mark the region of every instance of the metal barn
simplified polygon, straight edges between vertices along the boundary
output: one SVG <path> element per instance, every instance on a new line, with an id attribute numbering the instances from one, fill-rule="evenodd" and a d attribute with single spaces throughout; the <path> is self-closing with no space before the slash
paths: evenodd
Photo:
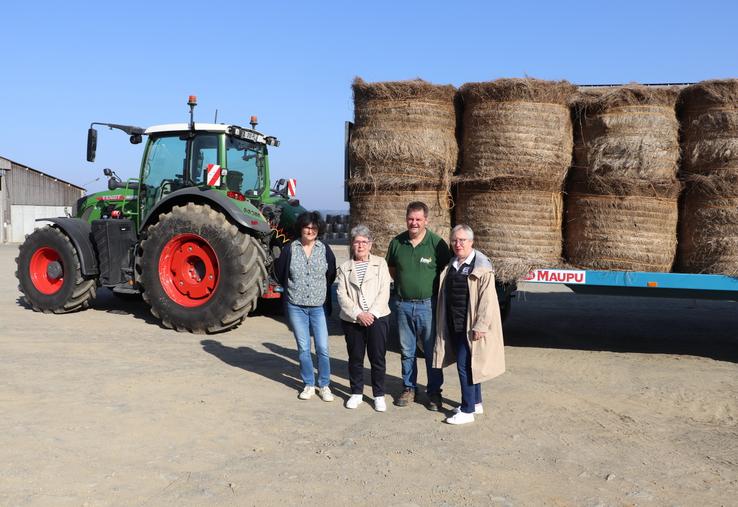
<path id="1" fill-rule="evenodd" d="M 25 236 L 44 223 L 34 221 L 38 218 L 65 216 L 74 214 L 76 202 L 85 192 L 83 188 L 50 175 L 0 156 L 0 243 L 11 242 L 22 242 Z"/>

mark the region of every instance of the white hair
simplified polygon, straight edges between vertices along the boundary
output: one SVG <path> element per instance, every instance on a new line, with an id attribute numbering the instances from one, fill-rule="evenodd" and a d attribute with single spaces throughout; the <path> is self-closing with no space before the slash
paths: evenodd
<path id="1" fill-rule="evenodd" d="M 454 234 L 459 231 L 463 231 L 468 235 L 468 239 L 473 240 L 474 238 L 474 233 L 472 229 L 468 225 L 464 224 L 459 224 L 454 227 L 451 231 L 450 238 L 453 238 Z"/>
<path id="2" fill-rule="evenodd" d="M 370 230 L 365 224 L 359 224 L 352 228 L 350 232 L 350 236 L 352 241 L 358 236 L 366 237 L 369 241 L 373 241 L 373 236 Z"/>

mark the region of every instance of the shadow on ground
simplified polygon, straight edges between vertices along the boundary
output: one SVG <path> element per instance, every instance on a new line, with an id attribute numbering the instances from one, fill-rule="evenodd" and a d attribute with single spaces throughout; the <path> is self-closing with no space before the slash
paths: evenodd
<path id="1" fill-rule="evenodd" d="M 278 382 L 295 391 L 295 395 L 304 386 L 299 376 L 299 366 L 297 350 L 266 341 L 263 345 L 270 352 L 260 352 L 250 347 L 229 347 L 216 340 L 207 339 L 200 342 L 204 351 L 216 357 L 225 363 L 262 376 L 273 381 Z M 342 378 L 342 382 L 331 381 L 331 389 L 337 396 L 345 401 L 351 394 L 348 378 L 348 362 L 333 356 L 330 357 L 332 378 Z M 401 378 L 387 374 L 385 380 L 385 392 L 393 401 L 402 390 L 403 383 Z M 370 370 L 365 367 L 364 372 L 365 385 L 364 394 L 371 396 Z M 391 355 L 387 360 L 399 360 L 397 356 Z M 420 363 L 421 372 L 424 376 L 424 365 Z M 424 386 L 419 385 L 419 392 L 424 392 Z M 317 358 L 313 353 L 313 361 L 317 366 Z M 423 402 L 425 397 L 421 394 L 419 402 Z M 444 400 L 448 404 L 451 400 Z"/>
<path id="2" fill-rule="evenodd" d="M 722 361 L 738 362 L 738 306 L 735 302 L 682 299 L 580 295 L 568 293 L 523 293 L 513 303 L 511 314 L 504 327 L 505 344 L 513 346 L 533 347 L 700 356 Z"/>

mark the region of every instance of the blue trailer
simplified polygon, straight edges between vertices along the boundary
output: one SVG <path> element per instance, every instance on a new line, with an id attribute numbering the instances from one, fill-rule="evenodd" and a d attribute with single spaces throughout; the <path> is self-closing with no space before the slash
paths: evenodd
<path id="1" fill-rule="evenodd" d="M 701 299 L 738 301 L 738 278 L 724 275 L 621 271 L 562 269 L 535 269 L 518 282 L 536 284 L 563 284 L 577 294 L 612 295 Z M 514 284 L 506 287 L 498 284 L 498 292 L 503 318 L 509 313 L 511 296 L 517 288 Z"/>

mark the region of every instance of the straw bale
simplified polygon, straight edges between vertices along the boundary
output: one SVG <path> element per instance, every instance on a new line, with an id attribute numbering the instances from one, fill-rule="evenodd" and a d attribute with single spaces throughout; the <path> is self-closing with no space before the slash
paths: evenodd
<path id="1" fill-rule="evenodd" d="M 395 190 L 439 190 L 444 189 L 448 194 L 449 182 L 441 183 L 434 179 L 418 178 L 410 178 L 399 175 L 383 175 L 379 177 L 355 177 L 348 180 L 348 185 L 350 193 L 357 192 L 372 192 L 376 193 Z"/>
<path id="2" fill-rule="evenodd" d="M 589 113 L 596 114 L 616 110 L 622 107 L 644 105 L 659 106 L 674 109 L 679 93 L 678 87 L 668 86 L 661 87 L 651 86 L 644 86 L 637 83 L 631 83 L 622 86 L 585 88 L 580 90 L 571 97 L 571 103 L 574 110 L 586 109 Z"/>
<path id="3" fill-rule="evenodd" d="M 572 141 L 572 126 L 567 102 L 576 88 L 566 81 L 553 82 L 529 79 L 504 79 L 482 83 L 467 83 L 461 87 L 460 94 L 463 105 L 462 137 L 463 159 L 460 174 L 473 177 L 526 177 L 549 181 L 562 182 L 571 163 Z"/>
<path id="4" fill-rule="evenodd" d="M 675 190 L 667 197 L 654 197 L 652 190 L 645 186 L 633 188 L 649 195 L 613 195 L 608 192 L 600 194 L 592 187 L 575 185 L 569 189 L 566 201 L 566 221 L 564 225 L 564 245 L 565 257 L 570 264 L 582 268 L 612 270 L 670 272 L 676 252 L 676 232 L 678 213 L 678 201 Z M 665 183 L 664 187 L 669 187 L 669 183 Z"/>
<path id="5" fill-rule="evenodd" d="M 566 187 L 568 193 L 593 193 L 599 195 L 652 197 L 677 200 L 682 189 L 682 182 L 675 178 L 653 181 L 638 179 L 624 179 L 591 175 L 585 179 L 579 179 L 574 175 L 568 179 Z"/>
<path id="6" fill-rule="evenodd" d="M 360 223 L 366 225 L 374 234 L 373 254 L 384 256 L 391 239 L 407 229 L 405 218 L 407 205 L 413 201 L 421 201 L 427 204 L 430 210 L 428 228 L 443 238 L 448 239 L 450 233 L 451 215 L 448 191 L 444 189 L 434 190 L 404 190 L 378 189 L 374 191 L 352 191 L 350 205 L 350 226 L 353 227 Z"/>
<path id="7" fill-rule="evenodd" d="M 354 127 L 349 149 L 353 177 L 381 179 L 387 176 L 397 176 L 407 178 L 417 178 L 437 183 L 445 181 L 456 168 L 458 156 L 458 144 L 456 138 L 455 88 L 451 85 L 437 86 L 421 80 L 374 83 L 367 83 L 357 77 L 353 84 L 355 111 Z"/>
<path id="8" fill-rule="evenodd" d="M 563 210 L 562 194 L 557 186 L 547 182 L 509 178 L 477 182 L 465 181 L 459 184 L 455 211 L 456 223 L 466 223 L 475 231 L 475 247 L 490 257 L 499 281 L 510 282 L 525 276 L 532 268 L 555 267 L 560 265 L 562 244 L 561 225 Z"/>
<path id="9" fill-rule="evenodd" d="M 567 81 L 551 81 L 532 78 L 504 78 L 489 82 L 466 83 L 459 89 L 466 103 L 474 104 L 481 102 L 523 102 L 548 103 L 566 105 L 577 88 Z"/>
<path id="10" fill-rule="evenodd" d="M 677 173 L 679 157 L 679 126 L 675 111 L 677 92 L 675 88 L 653 88 L 633 84 L 614 88 L 587 90 L 576 95 L 572 101 L 572 115 L 574 119 L 574 162 L 571 172 L 577 179 L 588 179 L 594 177 L 603 177 L 611 179 L 636 179 L 650 181 L 673 179 Z"/>
<path id="11" fill-rule="evenodd" d="M 680 209 L 679 238 L 677 268 L 679 272 L 723 274 L 738 276 L 738 177 L 693 175 L 690 179 L 683 196 Z"/>
<path id="12" fill-rule="evenodd" d="M 691 174 L 716 175 L 738 175 L 738 79 L 706 81 L 684 88 L 680 94 L 677 108 L 682 134 L 682 176 L 686 177 Z"/>

